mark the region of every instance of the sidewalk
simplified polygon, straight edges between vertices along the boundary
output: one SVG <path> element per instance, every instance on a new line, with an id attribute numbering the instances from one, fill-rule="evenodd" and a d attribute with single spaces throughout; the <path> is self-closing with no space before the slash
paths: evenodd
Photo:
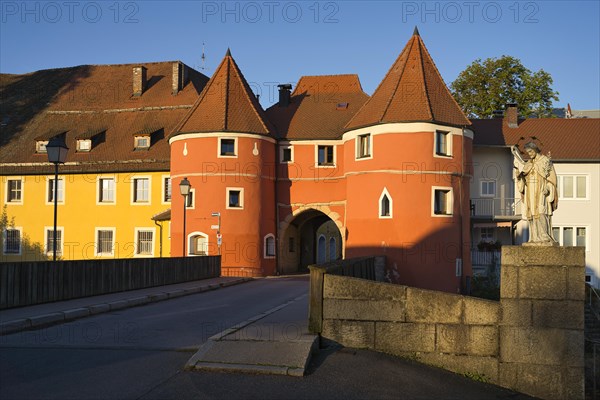
<path id="1" fill-rule="evenodd" d="M 93 315 L 143 305 L 160 301 L 217 289 L 242 283 L 252 280 L 252 278 L 221 277 L 177 284 L 156 287 L 109 294 L 16 308 L 0 311 L 0 336 L 18 332 L 29 329 L 42 327 L 87 317 Z"/>
<path id="2" fill-rule="evenodd" d="M 244 322 L 223 331 L 211 337 L 186 364 L 186 370 L 242 372 L 258 374 L 303 376 L 313 353 L 318 350 L 318 336 L 308 332 L 308 295 L 305 294 L 263 313 L 257 315 Z"/>

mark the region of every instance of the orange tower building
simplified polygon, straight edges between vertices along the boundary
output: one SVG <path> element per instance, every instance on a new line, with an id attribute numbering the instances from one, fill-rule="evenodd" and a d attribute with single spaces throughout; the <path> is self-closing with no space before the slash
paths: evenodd
<path id="1" fill-rule="evenodd" d="M 224 270 L 234 274 L 261 275 L 302 271 L 309 265 L 337 259 L 371 255 L 386 255 L 386 277 L 392 282 L 452 292 L 463 290 L 470 274 L 469 185 L 473 133 L 468 128 L 470 123 L 446 87 L 416 28 L 414 34 L 371 97 L 364 93 L 357 75 L 304 76 L 291 92 L 291 85 L 280 85 L 279 102 L 263 112 L 229 51 L 191 111 L 171 137 L 171 171 L 174 187 L 186 176 L 196 190 L 187 212 L 186 241 L 189 254 L 222 253 Z M 183 197 L 174 195 L 172 221 L 172 256 L 181 255 L 183 238 Z M 214 223 L 219 223 L 212 213 L 220 213 L 222 244 L 219 250 Z"/>

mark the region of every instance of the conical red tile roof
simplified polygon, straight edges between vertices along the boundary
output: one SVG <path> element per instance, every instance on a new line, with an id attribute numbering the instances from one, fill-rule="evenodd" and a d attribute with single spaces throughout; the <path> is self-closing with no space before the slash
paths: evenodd
<path id="1" fill-rule="evenodd" d="M 270 135 L 273 130 L 257 100 L 228 49 L 225 56 L 189 113 L 182 121 L 174 132 L 172 137 L 182 133 L 199 132 L 234 132 Z"/>
<path id="2" fill-rule="evenodd" d="M 449 91 L 425 46 L 416 28 L 415 32 L 372 96 L 350 121 L 346 126 L 347 130 L 376 124 L 400 122 L 409 122 L 424 121 L 457 126 L 465 126 L 471 124 Z"/>

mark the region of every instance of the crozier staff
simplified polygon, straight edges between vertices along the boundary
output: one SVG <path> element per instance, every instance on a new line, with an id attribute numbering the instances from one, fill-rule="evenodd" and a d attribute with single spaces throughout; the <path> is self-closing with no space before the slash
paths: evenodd
<path id="1" fill-rule="evenodd" d="M 523 146 L 530 159 L 524 162 L 517 147 L 513 146 L 511 150 L 514 156 L 514 165 L 517 170 L 517 187 L 521 195 L 525 211 L 523 217 L 529 221 L 529 243 L 557 245 L 552 236 L 551 216 L 558 206 L 557 178 L 555 170 L 550 158 L 542 154 L 538 146 L 532 141 Z"/>

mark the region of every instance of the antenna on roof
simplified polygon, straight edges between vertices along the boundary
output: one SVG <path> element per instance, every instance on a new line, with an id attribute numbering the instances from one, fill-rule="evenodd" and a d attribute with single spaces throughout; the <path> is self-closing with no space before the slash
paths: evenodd
<path id="1" fill-rule="evenodd" d="M 201 70 L 205 70 L 205 58 L 206 60 L 205 53 L 205 44 L 203 41 L 202 48 L 202 52 L 201 59 L 202 61 Z"/>

